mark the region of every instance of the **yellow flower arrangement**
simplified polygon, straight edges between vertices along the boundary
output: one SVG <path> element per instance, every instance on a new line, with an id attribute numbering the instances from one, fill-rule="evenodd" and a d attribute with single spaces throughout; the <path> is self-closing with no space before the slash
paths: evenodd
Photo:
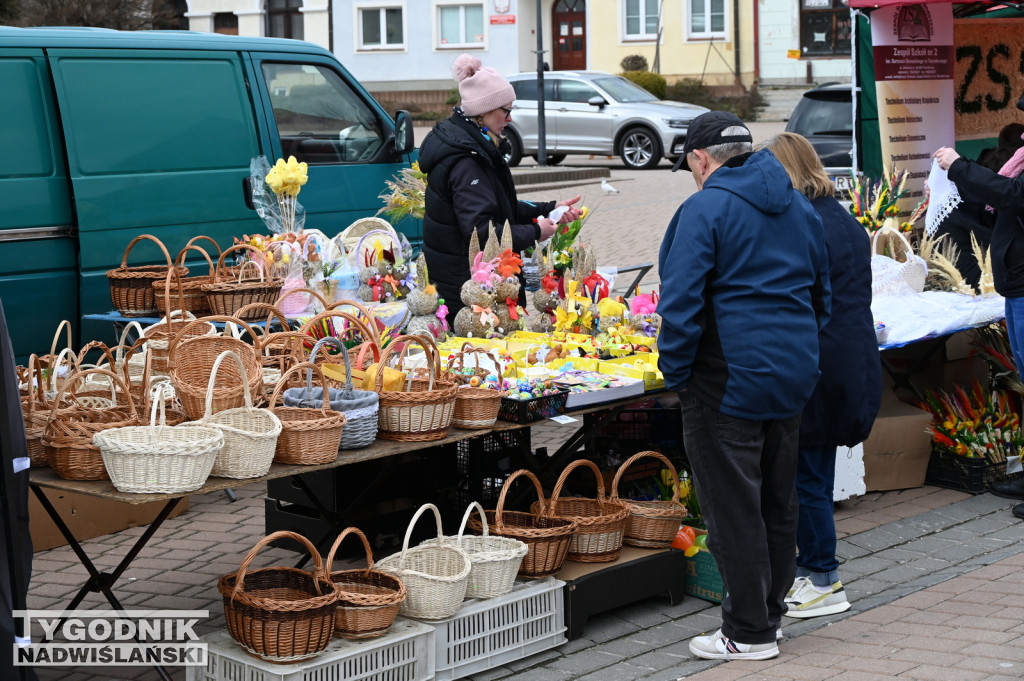
<path id="1" fill-rule="evenodd" d="M 282 223 L 285 231 L 290 232 L 295 231 L 295 219 L 297 202 L 296 198 L 308 179 L 308 165 L 304 162 L 298 162 L 294 156 L 289 156 L 288 160 L 279 159 L 266 175 L 265 180 L 276 196 L 280 207 Z"/>

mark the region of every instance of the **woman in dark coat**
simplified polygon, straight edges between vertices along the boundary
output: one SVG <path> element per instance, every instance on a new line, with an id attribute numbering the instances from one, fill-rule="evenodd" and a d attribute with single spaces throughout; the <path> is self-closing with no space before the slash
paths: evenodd
<path id="1" fill-rule="evenodd" d="M 575 206 L 580 196 L 565 201 L 535 203 L 518 200 L 511 173 L 505 160 L 509 142 L 501 135 L 510 120 L 515 93 L 508 81 L 491 67 L 483 67 L 478 58 L 463 53 L 453 63 L 453 74 L 459 85 L 461 104 L 449 119 L 439 122 L 425 138 L 420 149 L 419 166 L 427 175 L 424 224 L 424 253 L 431 279 L 448 308 L 450 325 L 463 305 L 459 295 L 462 284 L 470 279 L 469 247 L 471 234 L 476 229 L 481 246 L 486 243 L 489 225 L 492 221 L 500 238 L 507 220 L 511 228 L 513 249 L 519 252 L 554 234 L 557 224 L 545 217 L 557 206 L 569 207 L 559 222 L 572 222 L 581 213 Z M 520 304 L 525 305 L 525 287 L 521 287 Z"/>
<path id="2" fill-rule="evenodd" d="M 805 618 L 842 612 L 851 607 L 839 579 L 833 507 L 833 491 L 837 447 L 857 445 L 868 437 L 879 408 L 881 396 L 881 366 L 871 309 L 870 241 L 864 229 L 834 197 L 834 188 L 811 144 L 803 137 L 793 133 L 782 133 L 763 143 L 785 167 L 795 188 L 808 198 L 822 220 L 829 259 L 832 306 L 830 321 L 819 333 L 819 381 L 802 414 L 796 486 L 799 502 L 797 578 L 787 598 L 787 616 Z"/>

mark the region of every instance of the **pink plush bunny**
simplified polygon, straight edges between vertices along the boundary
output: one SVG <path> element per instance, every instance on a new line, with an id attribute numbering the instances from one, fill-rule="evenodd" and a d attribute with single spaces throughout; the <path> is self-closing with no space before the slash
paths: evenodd
<path id="1" fill-rule="evenodd" d="M 637 316 L 655 314 L 657 310 L 658 295 L 654 291 L 649 294 L 637 294 L 632 297 L 630 301 L 630 311 L 632 315 Z"/>
<path id="2" fill-rule="evenodd" d="M 500 263 L 500 258 L 496 258 L 486 262 L 482 251 L 475 256 L 473 268 L 472 280 L 482 286 L 493 287 L 500 277 L 495 271 Z"/>

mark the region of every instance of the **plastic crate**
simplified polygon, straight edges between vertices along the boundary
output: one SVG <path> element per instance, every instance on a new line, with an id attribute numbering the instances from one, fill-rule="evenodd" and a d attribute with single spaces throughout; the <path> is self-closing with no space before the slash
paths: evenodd
<path id="1" fill-rule="evenodd" d="M 233 640 L 227 631 L 216 632 L 200 639 L 208 645 L 207 663 L 206 667 L 186 667 L 186 681 L 427 681 L 432 678 L 434 669 L 434 628 L 426 624 L 398 618 L 385 636 L 359 641 L 352 641 L 339 638 L 334 639 L 325 652 L 315 658 L 293 664 L 273 664 L 251 656 Z"/>
<path id="2" fill-rule="evenodd" d="M 456 443 L 456 466 L 459 480 L 455 499 L 457 507 L 463 510 L 472 501 L 478 501 L 486 508 L 495 508 L 504 482 L 512 470 L 522 467 L 531 451 L 530 440 L 530 429 L 517 429 L 488 433 L 477 437 L 461 440 Z"/>
<path id="3" fill-rule="evenodd" d="M 564 616 L 563 582 L 550 577 L 542 580 L 530 581 L 517 581 L 510 593 L 500 597 L 467 601 L 452 618 L 433 623 L 435 634 L 435 681 L 447 681 L 483 671 L 566 643 Z"/>
<path id="4" fill-rule="evenodd" d="M 988 491 L 992 483 L 1006 479 L 1006 462 L 995 463 L 984 460 L 940 455 L 933 452 L 928 464 L 925 480 L 925 484 L 959 490 L 974 494 L 980 494 Z"/>
<path id="5" fill-rule="evenodd" d="M 519 400 L 503 397 L 500 404 L 498 418 L 502 420 L 517 423 L 528 423 L 538 420 L 555 416 L 564 413 L 569 394 L 567 390 L 550 395 L 538 397 L 527 400 Z"/>

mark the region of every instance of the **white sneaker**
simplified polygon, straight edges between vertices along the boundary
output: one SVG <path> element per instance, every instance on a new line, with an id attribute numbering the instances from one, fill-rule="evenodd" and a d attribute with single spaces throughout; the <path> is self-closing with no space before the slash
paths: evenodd
<path id="1" fill-rule="evenodd" d="M 810 583 L 810 578 L 803 576 L 798 576 L 795 580 L 793 585 L 787 593 L 784 602 L 788 603 L 792 601 L 795 594 L 804 583 Z"/>
<path id="2" fill-rule="evenodd" d="M 778 643 L 752 644 L 745 644 L 734 641 L 726 637 L 719 630 L 713 634 L 706 636 L 697 636 L 690 641 L 689 648 L 692 653 L 698 657 L 706 659 L 743 660 L 762 660 L 774 658 L 779 655 Z"/>
<path id="3" fill-rule="evenodd" d="M 783 638 L 783 634 L 782 629 L 783 628 L 779 627 L 776 632 L 776 641 L 781 641 Z"/>
<path id="4" fill-rule="evenodd" d="M 828 588 L 823 590 L 816 587 L 808 580 L 798 588 L 791 599 L 787 604 L 788 608 L 784 614 L 789 617 L 798 618 L 808 618 L 844 612 L 851 607 L 841 581 L 837 581 Z"/>

